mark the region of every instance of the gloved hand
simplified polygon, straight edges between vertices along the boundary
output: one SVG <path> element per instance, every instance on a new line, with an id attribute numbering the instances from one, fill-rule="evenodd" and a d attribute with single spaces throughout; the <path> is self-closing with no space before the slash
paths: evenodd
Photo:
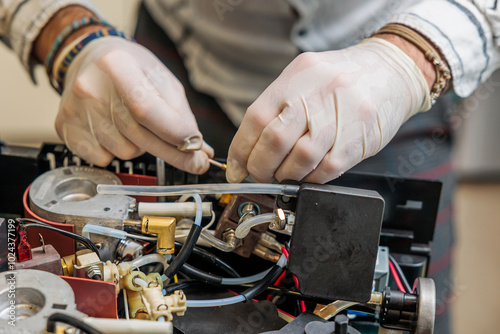
<path id="1" fill-rule="evenodd" d="M 429 88 L 424 76 L 413 60 L 394 44 L 379 38 L 371 38 L 345 50 L 301 54 L 285 68 L 281 74 L 248 109 L 229 151 L 227 176 L 228 182 L 240 182 L 249 174 L 258 182 L 289 179 L 320 183 L 334 179 L 364 159 L 376 154 L 392 139 L 401 125 L 412 115 L 430 108 Z"/>
<path id="2" fill-rule="evenodd" d="M 56 129 L 59 135 L 71 150 L 82 158 L 97 165 L 105 166 L 115 157 L 126 160 L 139 156 L 146 151 L 183 170 L 194 173 L 204 173 L 209 167 L 208 157 L 213 157 L 213 149 L 204 143 L 185 96 L 183 87 L 177 79 L 151 52 L 139 45 L 117 37 L 105 37 L 92 42 L 81 51 L 70 65 L 65 80 L 65 86 L 59 111 L 56 121 Z"/>

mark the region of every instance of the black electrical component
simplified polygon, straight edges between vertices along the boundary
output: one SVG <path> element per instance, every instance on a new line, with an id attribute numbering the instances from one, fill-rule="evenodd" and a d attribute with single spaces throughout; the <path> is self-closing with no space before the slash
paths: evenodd
<path id="1" fill-rule="evenodd" d="M 335 317 L 333 322 L 327 321 L 311 312 L 307 311 L 302 313 L 296 318 L 280 330 L 262 333 L 260 334 L 315 334 L 319 333 L 342 334 L 360 334 L 360 332 L 349 325 L 349 319 L 344 314 L 340 314 Z"/>
<path id="2" fill-rule="evenodd" d="M 386 287 L 383 292 L 383 301 L 380 322 L 390 328 L 409 331 L 413 329 L 413 324 L 416 320 L 417 316 L 417 310 L 418 296 L 412 294 L 390 289 L 390 287 Z"/>
<path id="3" fill-rule="evenodd" d="M 322 185 L 302 183 L 298 192 L 295 211 L 296 215 L 290 246 L 289 269 L 299 279 L 299 291 L 305 295 L 333 300 L 338 299 L 364 303 L 370 300 L 382 221 L 384 210 L 384 200 L 376 191 L 356 189 L 329 185 Z"/>

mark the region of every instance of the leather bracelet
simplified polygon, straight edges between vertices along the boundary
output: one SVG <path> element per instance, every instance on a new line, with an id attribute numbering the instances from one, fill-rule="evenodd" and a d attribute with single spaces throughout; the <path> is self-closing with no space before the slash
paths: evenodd
<path id="1" fill-rule="evenodd" d="M 434 105 L 437 99 L 446 89 L 451 78 L 451 74 L 449 68 L 440 56 L 439 52 L 424 38 L 418 33 L 409 27 L 399 24 L 393 24 L 391 23 L 374 32 L 372 36 L 380 34 L 390 34 L 399 36 L 413 44 L 423 52 L 427 60 L 433 64 L 435 71 L 436 78 L 434 83 L 430 92 L 431 104 Z"/>

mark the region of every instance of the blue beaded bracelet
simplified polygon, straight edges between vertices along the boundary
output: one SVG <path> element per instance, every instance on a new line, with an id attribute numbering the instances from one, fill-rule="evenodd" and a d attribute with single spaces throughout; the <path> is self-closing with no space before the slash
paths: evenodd
<path id="1" fill-rule="evenodd" d="M 90 26 L 96 24 L 113 27 L 105 21 L 92 17 L 85 17 L 75 21 L 70 25 L 66 27 L 60 32 L 48 53 L 45 63 L 46 68 L 49 75 L 50 76 L 53 64 L 54 56 L 57 52 L 62 44 L 67 40 L 67 38 L 75 32 L 85 27 Z"/>
<path id="2" fill-rule="evenodd" d="M 72 48 L 70 52 L 66 56 L 57 69 L 54 76 L 50 78 L 50 82 L 53 88 L 61 95 L 64 88 L 64 80 L 68 69 L 70 65 L 74 59 L 83 48 L 92 41 L 99 38 L 111 36 L 119 37 L 135 42 L 135 40 L 122 32 L 118 31 L 114 29 L 104 29 L 92 33 L 87 36 Z"/>

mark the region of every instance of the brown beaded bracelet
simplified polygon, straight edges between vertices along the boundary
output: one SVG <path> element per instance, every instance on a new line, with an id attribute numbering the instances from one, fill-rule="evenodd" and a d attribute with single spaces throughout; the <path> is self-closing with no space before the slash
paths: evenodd
<path id="1" fill-rule="evenodd" d="M 439 52 L 424 38 L 418 33 L 409 27 L 399 24 L 391 24 L 386 25 L 377 31 L 376 31 L 371 35 L 384 34 L 392 34 L 403 38 L 413 44 L 425 54 L 426 59 L 432 63 L 435 69 L 436 78 L 434 83 L 430 92 L 431 102 L 432 106 L 436 102 L 437 98 L 445 91 L 451 78 L 450 70 L 440 56 Z"/>

